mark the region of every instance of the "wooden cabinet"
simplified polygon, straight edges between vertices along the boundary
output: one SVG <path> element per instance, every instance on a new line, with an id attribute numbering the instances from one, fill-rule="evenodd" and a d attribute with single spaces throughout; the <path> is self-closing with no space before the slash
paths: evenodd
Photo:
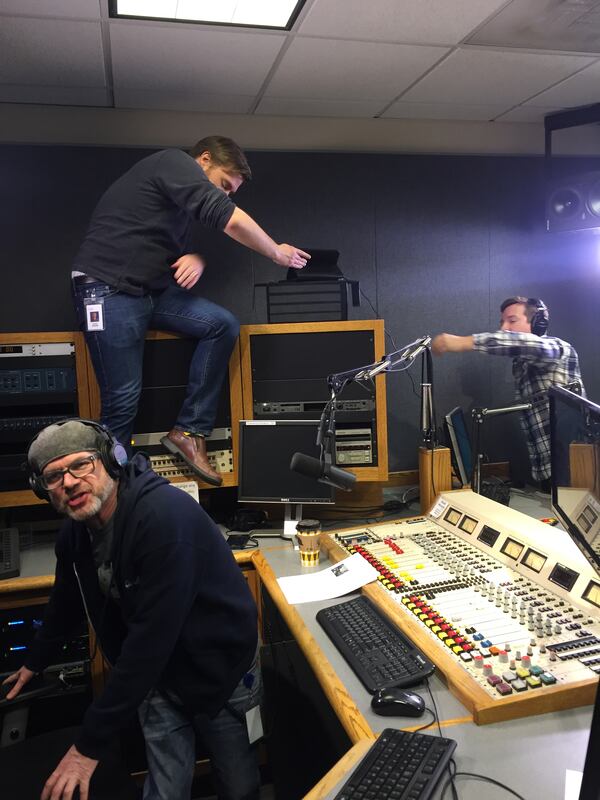
<path id="1" fill-rule="evenodd" d="M 8 469 L 7 462 L 23 462 L 29 442 L 37 432 L 34 417 L 46 418 L 54 415 L 90 417 L 89 366 L 83 333 L 68 331 L 64 332 L 20 333 L 0 333 L 0 442 L 2 446 L 3 473 Z M 33 505 L 43 503 L 29 489 L 19 488 L 0 491 L 0 507 Z M 56 380 L 65 377 L 65 372 L 69 372 L 68 380 L 69 386 L 68 391 L 62 391 Z M 10 428 L 15 425 L 21 426 L 21 433 Z M 71 369 L 74 373 L 74 381 L 71 381 Z"/>
<path id="2" fill-rule="evenodd" d="M 384 320 L 350 321 L 247 325 L 241 327 L 240 338 L 243 408 L 243 419 L 257 420 L 264 410 L 264 419 L 319 419 L 323 406 L 330 397 L 327 382 L 328 374 L 342 372 L 379 361 L 385 355 Z M 337 465 L 354 473 L 359 481 L 386 481 L 388 476 L 387 415 L 385 376 L 381 374 L 374 378 L 374 390 L 370 393 L 356 383 L 339 393 L 337 400 L 344 406 L 336 412 L 336 442 L 345 437 L 348 461 L 334 460 Z M 360 451 L 360 438 L 366 436 L 372 453 L 372 463 L 363 462 L 353 465 L 350 454 L 353 447 Z"/>

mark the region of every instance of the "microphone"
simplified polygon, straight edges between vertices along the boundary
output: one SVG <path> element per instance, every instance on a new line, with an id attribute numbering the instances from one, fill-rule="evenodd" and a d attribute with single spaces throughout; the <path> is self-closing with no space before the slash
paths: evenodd
<path id="1" fill-rule="evenodd" d="M 304 454 L 297 452 L 292 456 L 290 464 L 290 469 L 302 475 L 316 480 L 321 483 L 327 484 L 344 491 L 351 491 L 352 487 L 356 480 L 356 476 L 352 473 L 337 467 L 332 464 Z"/>

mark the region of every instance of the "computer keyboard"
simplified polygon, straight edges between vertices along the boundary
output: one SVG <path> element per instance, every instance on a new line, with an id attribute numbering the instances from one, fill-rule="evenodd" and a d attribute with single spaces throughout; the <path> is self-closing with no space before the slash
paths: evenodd
<path id="1" fill-rule="evenodd" d="M 421 653 L 407 636 L 385 616 L 365 597 L 361 597 L 322 609 L 317 613 L 316 618 L 332 641 L 369 692 L 373 693 L 381 688 L 393 686 L 404 688 L 416 685 L 431 674 L 435 668 L 434 664 Z"/>
<path id="2" fill-rule="evenodd" d="M 336 796 L 336 800 L 426 800 L 431 797 L 432 793 L 448 764 L 456 747 L 455 740 L 435 736 L 392 729 L 385 729 Z"/>
<path id="3" fill-rule="evenodd" d="M 0 529 L 0 580 L 18 577 L 20 573 L 19 533 L 17 528 Z"/>

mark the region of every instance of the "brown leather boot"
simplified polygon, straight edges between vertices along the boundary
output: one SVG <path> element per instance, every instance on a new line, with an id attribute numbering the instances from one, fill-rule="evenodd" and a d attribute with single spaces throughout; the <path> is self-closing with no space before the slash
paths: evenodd
<path id="1" fill-rule="evenodd" d="M 215 486 L 220 486 L 223 478 L 211 467 L 207 454 L 206 443 L 203 437 L 186 434 L 178 429 L 172 429 L 166 436 L 161 438 L 161 443 L 169 452 L 182 458 L 203 481 Z"/>

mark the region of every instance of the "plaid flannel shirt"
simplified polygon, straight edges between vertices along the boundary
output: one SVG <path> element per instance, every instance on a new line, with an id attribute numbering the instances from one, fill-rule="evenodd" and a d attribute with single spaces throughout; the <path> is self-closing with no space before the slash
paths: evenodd
<path id="1" fill-rule="evenodd" d="M 521 413 L 521 425 L 526 438 L 533 478 L 539 481 L 550 478 L 551 472 L 549 406 L 547 392 L 551 385 L 565 385 L 574 381 L 582 382 L 577 352 L 570 344 L 556 337 L 506 331 L 499 332 L 473 334 L 474 349 L 494 355 L 513 357 L 513 375 L 515 383 L 515 399 L 521 403 L 532 403 L 532 409 Z"/>

